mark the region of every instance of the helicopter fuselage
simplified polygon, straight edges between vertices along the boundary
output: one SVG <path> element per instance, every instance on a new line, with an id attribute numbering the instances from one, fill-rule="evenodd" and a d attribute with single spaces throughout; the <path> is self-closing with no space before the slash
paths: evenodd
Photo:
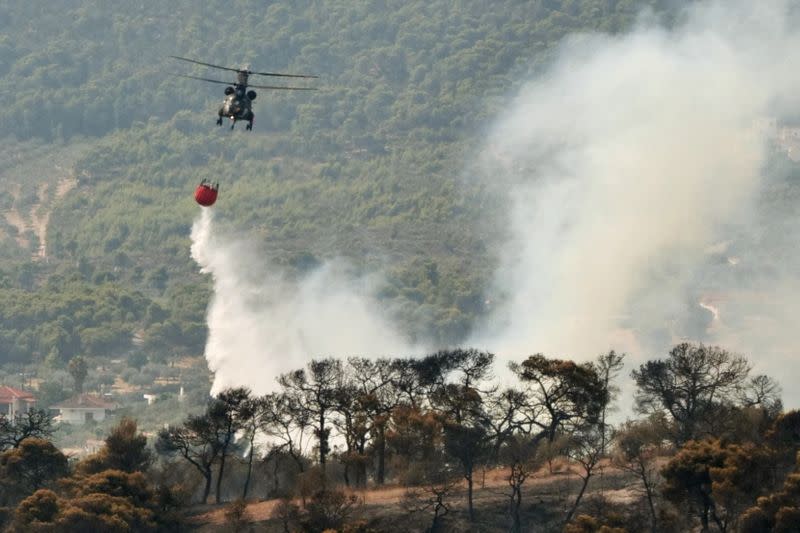
<path id="1" fill-rule="evenodd" d="M 249 120 L 249 115 L 252 114 L 252 101 L 243 89 L 236 88 L 231 94 L 226 95 L 218 115 L 230 118 L 234 118 L 238 120 Z"/>
<path id="2" fill-rule="evenodd" d="M 232 127 L 235 122 L 240 120 L 248 122 L 248 129 L 252 129 L 252 125 L 254 118 L 254 114 L 252 110 L 252 106 L 254 91 L 246 92 L 246 86 L 238 85 L 226 88 L 226 96 L 221 107 L 218 112 L 219 117 L 218 124 L 221 124 L 222 118 L 229 118 L 232 122 Z"/>
<path id="3" fill-rule="evenodd" d="M 289 78 L 317 78 L 317 76 L 309 75 L 268 72 L 254 72 L 245 67 L 240 69 L 222 66 L 177 56 L 169 56 L 175 59 L 217 69 L 236 72 L 237 77 L 235 82 L 230 82 L 191 75 L 180 74 L 179 76 L 207 82 L 228 85 L 225 89 L 225 97 L 218 113 L 217 125 L 222 125 L 223 117 L 231 120 L 231 130 L 237 121 L 247 121 L 247 130 L 252 130 L 254 118 L 252 104 L 257 95 L 253 88 L 273 90 L 306 91 L 316 89 L 312 87 L 298 87 L 278 85 L 249 85 L 249 76 L 253 74 L 261 76 L 267 76 Z"/>

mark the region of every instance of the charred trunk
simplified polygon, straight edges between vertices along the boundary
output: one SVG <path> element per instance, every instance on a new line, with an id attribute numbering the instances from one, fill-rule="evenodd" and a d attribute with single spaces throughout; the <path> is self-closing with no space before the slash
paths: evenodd
<path id="1" fill-rule="evenodd" d="M 383 425 L 379 425 L 377 435 L 376 442 L 377 464 L 376 482 L 380 485 L 385 484 L 385 454 L 386 448 L 385 433 L 385 429 Z"/>

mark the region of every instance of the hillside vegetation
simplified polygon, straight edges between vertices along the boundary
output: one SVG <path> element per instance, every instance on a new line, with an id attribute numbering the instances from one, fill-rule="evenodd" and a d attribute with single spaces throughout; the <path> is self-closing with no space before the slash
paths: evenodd
<path id="1" fill-rule="evenodd" d="M 0 527 L 5 531 L 187 531 L 247 531 L 257 523 L 258 531 L 357 532 L 397 531 L 430 532 L 450 531 L 606 533 L 707 531 L 757 533 L 797 531 L 800 524 L 798 504 L 800 410 L 783 412 L 777 383 L 768 376 L 751 374 L 749 360 L 718 347 L 681 343 L 664 356 L 633 368 L 637 417 L 620 425 L 609 422 L 626 356 L 611 351 L 586 364 L 537 354 L 512 364 L 514 376 L 501 387 L 492 384 L 495 355 L 473 349 L 441 351 L 418 358 L 370 359 L 355 357 L 318 359 L 280 376 L 278 390 L 260 397 L 243 387 L 223 389 L 194 414 L 161 426 L 152 447 L 137 421 L 126 417 L 105 431 L 105 441 L 97 451 L 71 462 L 49 441 L 54 429 L 43 410 L 16 418 L 14 425 L 0 423 Z"/>
<path id="2" fill-rule="evenodd" d="M 386 273 L 382 295 L 411 333 L 445 344 L 463 339 L 475 318 L 484 312 L 485 290 L 495 260 L 492 251 L 503 237 L 492 220 L 501 216 L 493 189 L 465 178 L 483 134 L 516 88 L 551 60 L 554 48 L 566 34 L 582 31 L 619 31 L 629 27 L 644 3 L 663 13 L 661 2 L 586 1 L 502 2 L 454 1 L 358 3 L 340 2 L 203 2 L 141 2 L 112 5 L 101 2 L 70 1 L 53 10 L 47 2 L 9 2 L 0 7 L 0 98 L 0 128 L 40 155 L 82 147 L 72 167 L 50 181 L 78 176 L 78 187 L 62 197 L 50 212 L 46 263 L 26 264 L 39 243 L 34 235 L 12 242 L 13 228 L 6 232 L 3 268 L 12 287 L 48 292 L 47 278 L 77 271 L 86 282 L 130 285 L 164 308 L 167 288 L 196 296 L 198 308 L 205 302 L 207 281 L 199 276 L 189 257 L 188 233 L 197 211 L 190 191 L 203 177 L 223 183 L 217 219 L 245 238 L 263 241 L 274 264 L 300 273 L 334 257 L 344 257 L 358 269 Z M 225 78 L 225 74 L 167 59 L 173 54 L 234 66 L 249 63 L 253 68 L 320 74 L 319 92 L 294 94 L 261 92 L 256 102 L 256 128 L 252 134 L 213 126 L 215 108 L 222 94 L 217 86 L 174 77 L 175 72 Z M 17 201 L 18 208 L 31 210 L 36 203 L 32 171 L 21 167 L 2 181 L 27 193 Z M 33 331 L 41 355 L 54 348 Z M 195 339 L 177 338 L 178 345 L 203 346 Z M 178 331 L 197 330 L 181 323 Z"/>

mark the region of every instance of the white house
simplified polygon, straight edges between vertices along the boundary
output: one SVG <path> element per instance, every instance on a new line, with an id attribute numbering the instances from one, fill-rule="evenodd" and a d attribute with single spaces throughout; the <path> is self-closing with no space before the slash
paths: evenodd
<path id="1" fill-rule="evenodd" d="M 35 398 L 31 393 L 7 386 L 0 386 L 0 414 L 13 420 L 15 416 L 24 414 L 34 407 L 35 403 Z"/>
<path id="2" fill-rule="evenodd" d="M 97 396 L 86 394 L 82 394 L 64 401 L 50 408 L 59 410 L 59 414 L 55 420 L 65 423 L 74 424 L 83 424 L 90 421 L 101 421 L 105 419 L 109 411 L 113 411 L 116 406 Z"/>

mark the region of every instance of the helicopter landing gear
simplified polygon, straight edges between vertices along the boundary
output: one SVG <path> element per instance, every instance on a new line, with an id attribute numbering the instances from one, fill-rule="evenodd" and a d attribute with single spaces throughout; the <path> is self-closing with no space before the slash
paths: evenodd
<path id="1" fill-rule="evenodd" d="M 217 125 L 220 126 L 222 125 L 222 117 L 219 117 L 217 121 L 216 122 Z"/>
<path id="2" fill-rule="evenodd" d="M 249 121 L 246 127 L 246 130 L 251 131 L 253 126 L 253 122 L 251 121 Z"/>
<path id="3" fill-rule="evenodd" d="M 232 116 L 230 117 L 231 123 L 230 129 L 233 130 L 236 122 L 235 117 Z"/>

